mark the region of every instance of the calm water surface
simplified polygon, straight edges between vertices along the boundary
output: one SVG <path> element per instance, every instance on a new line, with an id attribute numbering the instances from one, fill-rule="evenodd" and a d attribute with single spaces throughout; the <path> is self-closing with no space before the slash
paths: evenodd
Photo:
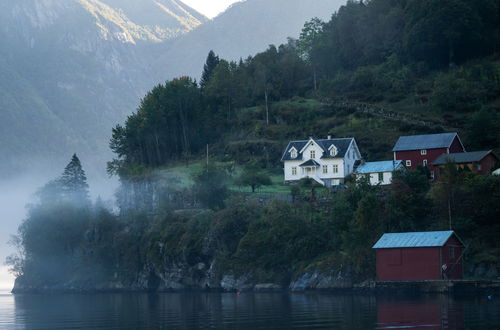
<path id="1" fill-rule="evenodd" d="M 0 329 L 296 329 L 300 328 L 307 329 L 500 329 L 500 297 L 494 297 L 490 301 L 486 296 L 465 299 L 454 299 L 444 296 L 430 296 L 415 298 L 378 297 L 319 293 L 292 294 L 288 293 L 245 293 L 238 295 L 231 293 L 224 294 L 212 293 L 174 293 L 170 294 L 103 294 L 81 295 L 0 295 Z"/>

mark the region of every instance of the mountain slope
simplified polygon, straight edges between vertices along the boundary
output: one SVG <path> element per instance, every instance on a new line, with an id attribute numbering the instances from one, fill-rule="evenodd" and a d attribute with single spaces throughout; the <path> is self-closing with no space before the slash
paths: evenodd
<path id="1" fill-rule="evenodd" d="M 318 17 L 324 20 L 329 20 L 332 15 L 346 0 L 249 0 L 236 3 L 223 13 L 212 20 L 189 33 L 176 38 L 173 42 L 164 45 L 165 51 L 158 63 L 169 62 L 168 66 L 157 66 L 165 68 L 160 74 L 170 78 L 183 75 L 199 77 L 202 71 L 204 62 L 209 51 L 213 50 L 222 57 L 229 60 L 237 60 L 264 50 L 268 45 L 285 43 L 288 37 L 298 38 L 305 22 L 314 17 Z"/>
<path id="2" fill-rule="evenodd" d="M 82 158 L 100 162 L 97 166 L 102 167 L 109 154 L 107 147 L 111 128 L 133 111 L 144 94 L 155 82 L 152 76 L 148 48 L 188 31 L 205 22 L 207 18 L 179 2 L 172 0 L 145 1 L 129 0 L 22 0 L 0 2 L 0 142 L 0 153 L 5 156 L 0 165 L 1 176 L 9 175 L 7 169 L 20 169 L 35 160 L 65 161 L 72 152 L 83 154 Z"/>
<path id="3" fill-rule="evenodd" d="M 287 37 L 297 37 L 305 21 L 315 16 L 327 19 L 345 0 L 250 0 L 236 4 L 211 21 L 179 0 L 18 0 L 0 2 L 0 153 L 4 156 L 0 165 L 0 178 L 17 171 L 48 163 L 50 167 L 61 168 L 73 152 L 77 152 L 86 166 L 91 163 L 102 172 L 111 155 L 108 146 L 112 126 L 122 122 L 135 110 L 143 96 L 157 83 L 179 75 L 199 76 L 209 50 L 213 49 L 223 57 L 235 60 L 263 50 L 271 43 L 277 44 L 285 42 Z"/>

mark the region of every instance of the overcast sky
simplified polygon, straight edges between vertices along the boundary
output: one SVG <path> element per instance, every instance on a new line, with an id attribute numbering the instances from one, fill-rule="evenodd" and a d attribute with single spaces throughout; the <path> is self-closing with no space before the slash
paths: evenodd
<path id="1" fill-rule="evenodd" d="M 183 0 L 181 1 L 190 6 L 210 18 L 212 18 L 216 16 L 223 11 L 232 4 L 241 0 Z"/>

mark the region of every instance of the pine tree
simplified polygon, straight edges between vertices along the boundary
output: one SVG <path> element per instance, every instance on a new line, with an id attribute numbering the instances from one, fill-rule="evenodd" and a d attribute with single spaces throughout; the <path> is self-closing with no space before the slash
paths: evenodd
<path id="1" fill-rule="evenodd" d="M 70 162 L 66 167 L 59 181 L 61 185 L 62 191 L 64 198 L 81 205 L 88 204 L 89 200 L 89 196 L 87 180 L 86 175 L 83 169 L 80 161 L 76 154 L 74 154 Z"/>
<path id="2" fill-rule="evenodd" d="M 203 90 L 204 89 L 210 80 L 216 67 L 217 67 L 220 61 L 219 57 L 211 50 L 208 55 L 207 58 L 202 75 L 200 82 L 200 86 Z"/>

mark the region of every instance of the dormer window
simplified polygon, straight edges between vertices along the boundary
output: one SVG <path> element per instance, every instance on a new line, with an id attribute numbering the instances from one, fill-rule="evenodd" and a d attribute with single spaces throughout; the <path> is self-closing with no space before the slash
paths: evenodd
<path id="1" fill-rule="evenodd" d="M 291 148 L 293 149 L 290 151 L 290 157 L 293 159 L 297 158 L 298 154 L 297 155 L 297 150 L 295 148 Z"/>
<path id="2" fill-rule="evenodd" d="M 334 157 L 338 154 L 338 150 L 337 149 L 333 144 L 330 148 L 330 156 Z"/>

